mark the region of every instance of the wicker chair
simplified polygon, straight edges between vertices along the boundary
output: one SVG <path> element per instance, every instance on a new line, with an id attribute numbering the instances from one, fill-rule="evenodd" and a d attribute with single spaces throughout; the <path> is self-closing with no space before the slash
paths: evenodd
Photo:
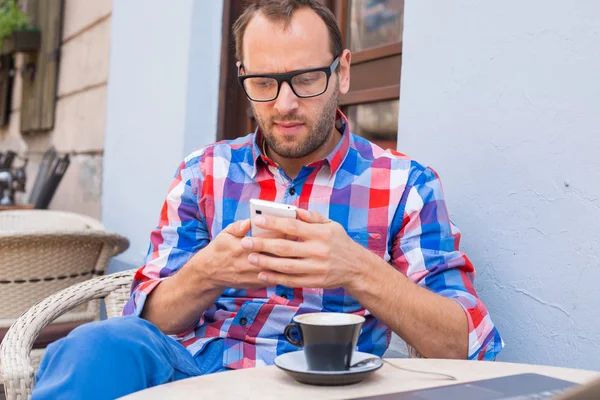
<path id="1" fill-rule="evenodd" d="M 39 301 L 46 298 L 56 292 L 104 273 L 111 258 L 128 248 L 130 242 L 123 236 L 107 232 L 99 221 L 79 214 L 58 211 L 40 210 L 0 211 L 0 337 L 19 316 Z M 72 329 L 75 324 L 99 319 L 99 301 L 95 300 L 72 309 L 53 322 L 56 331 Z M 35 347 L 42 347 L 27 353 L 36 367 L 44 351 L 42 343 L 37 343 Z"/>
<path id="2" fill-rule="evenodd" d="M 0 378 L 5 386 L 5 395 L 7 400 L 19 399 L 30 399 L 35 381 L 35 367 L 30 360 L 30 352 L 36 338 L 44 327 L 65 313 L 94 299 L 104 299 L 108 318 L 121 316 L 122 311 L 130 296 L 131 285 L 136 269 L 133 269 L 92 279 L 63 290 L 38 303 L 20 317 L 11 327 L 4 340 L 0 345 Z M 409 357 L 422 357 L 415 349 L 407 345 Z"/>
<path id="3" fill-rule="evenodd" d="M 62 315 L 93 300 L 104 299 L 108 318 L 120 316 L 124 306 L 129 299 L 131 285 L 135 270 L 128 270 L 91 279 L 65 289 L 39 302 L 18 318 L 9 330 L 0 346 L 0 376 L 5 386 L 5 394 L 7 399 L 27 399 L 31 397 L 32 389 L 35 382 L 35 369 L 30 358 L 30 352 L 35 340 L 43 328 Z"/>
<path id="4" fill-rule="evenodd" d="M 111 258 L 128 248 L 129 242 L 124 236 L 107 232 L 99 221 L 82 215 L 58 211 L 38 210 L 0 211 L 0 328 L 8 328 L 16 318 L 39 301 L 62 289 L 104 273 Z M 98 302 L 96 301 L 70 312 L 55 322 L 88 321 L 99 318 Z"/>

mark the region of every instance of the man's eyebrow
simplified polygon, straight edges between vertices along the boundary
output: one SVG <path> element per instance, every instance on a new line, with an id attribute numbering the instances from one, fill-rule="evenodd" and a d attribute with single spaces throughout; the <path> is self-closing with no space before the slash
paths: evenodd
<path id="1" fill-rule="evenodd" d="M 290 71 L 280 72 L 257 72 L 251 71 L 243 64 L 241 64 L 241 68 L 247 76 L 248 75 L 276 75 L 293 73 L 306 70 L 322 68 L 327 67 L 322 65 L 316 66 L 308 66 L 296 69 Z"/>

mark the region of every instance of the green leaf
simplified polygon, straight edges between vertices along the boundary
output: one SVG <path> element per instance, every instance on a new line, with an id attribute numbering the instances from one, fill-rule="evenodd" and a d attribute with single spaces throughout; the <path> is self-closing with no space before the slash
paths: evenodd
<path id="1" fill-rule="evenodd" d="M 14 31 L 26 29 L 31 27 L 29 18 L 20 8 L 17 0 L 0 0 L 0 49 L 5 39 L 10 37 Z"/>

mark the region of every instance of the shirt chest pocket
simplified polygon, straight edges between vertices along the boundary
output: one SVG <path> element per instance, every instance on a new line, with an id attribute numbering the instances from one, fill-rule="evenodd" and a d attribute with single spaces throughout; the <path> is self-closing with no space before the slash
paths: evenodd
<path id="1" fill-rule="evenodd" d="M 381 257 L 384 258 L 387 248 L 387 234 L 382 232 L 376 231 L 359 230 L 355 231 L 348 231 L 348 236 L 356 242 L 366 248 L 370 250 Z"/>

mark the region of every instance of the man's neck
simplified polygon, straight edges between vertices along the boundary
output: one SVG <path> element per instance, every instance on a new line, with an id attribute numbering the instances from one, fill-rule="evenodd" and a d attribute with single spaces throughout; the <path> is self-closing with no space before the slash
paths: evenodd
<path id="1" fill-rule="evenodd" d="M 273 161 L 281 168 L 283 169 L 285 173 L 289 178 L 294 179 L 299 173 L 302 167 L 315 161 L 320 160 L 326 157 L 334 150 L 342 136 L 342 135 L 334 126 L 332 133 L 324 144 L 321 146 L 314 152 L 302 158 L 286 158 L 282 157 L 270 150 L 266 144 L 266 141 L 263 140 L 263 153 Z"/>

